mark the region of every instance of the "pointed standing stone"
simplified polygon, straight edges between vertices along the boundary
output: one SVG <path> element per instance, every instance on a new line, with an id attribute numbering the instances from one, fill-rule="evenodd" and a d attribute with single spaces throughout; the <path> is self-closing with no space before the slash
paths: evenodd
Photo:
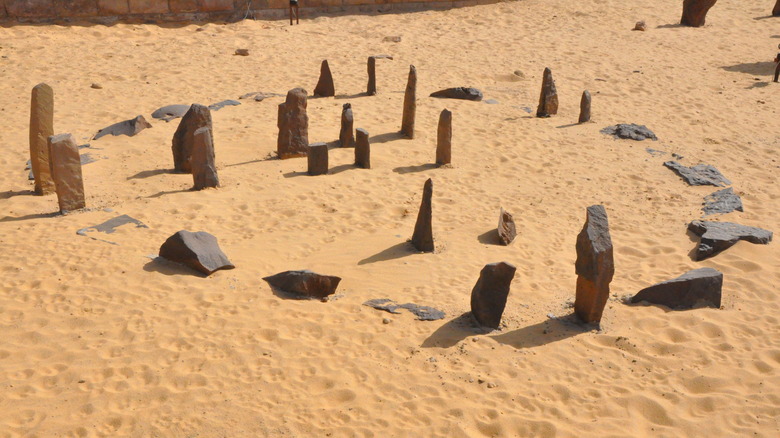
<path id="1" fill-rule="evenodd" d="M 308 148 L 308 118 L 306 110 L 307 106 L 307 102 L 306 91 L 302 88 L 297 88 L 289 90 L 285 102 L 279 104 L 278 111 L 278 125 L 279 131 L 277 145 L 277 153 L 280 159 L 284 159 L 296 157 L 306 156 Z"/>
<path id="2" fill-rule="evenodd" d="M 335 95 L 335 89 L 331 72 L 329 68 L 328 60 L 323 60 L 321 66 L 321 70 L 319 79 L 317 84 L 314 90 L 314 97 L 331 97 Z"/>
<path id="3" fill-rule="evenodd" d="M 773 9 L 772 14 L 774 16 L 780 16 L 780 0 L 777 0 L 777 1 Z"/>
<path id="4" fill-rule="evenodd" d="M 339 137 L 340 147 L 353 147 L 355 142 L 353 134 L 353 114 L 350 103 L 345 103 L 343 106 L 341 118 L 341 128 Z"/>
<path id="5" fill-rule="evenodd" d="M 219 181 L 215 164 L 215 156 L 214 147 L 211 135 L 211 128 L 204 126 L 195 131 L 193 137 L 193 146 L 191 160 L 191 166 L 195 190 L 201 190 L 208 187 L 218 187 Z"/>
<path id="6" fill-rule="evenodd" d="M 498 329 L 500 325 L 502 315 L 505 308 L 508 295 L 510 291 L 510 286 L 516 271 L 516 267 L 506 262 L 486 264 L 481 271 L 478 280 L 471 293 L 471 311 L 478 323 L 482 326 Z"/>
<path id="7" fill-rule="evenodd" d="M 600 205 L 595 205 L 587 208 L 586 222 L 582 230 L 578 235 L 576 244 L 577 258 L 575 266 L 578 277 L 576 287 L 575 312 L 580 319 L 587 323 L 600 322 L 604 308 L 609 297 L 609 285 L 614 274 L 613 248 L 609 231 L 607 215 L 604 207 Z"/>
<path id="8" fill-rule="evenodd" d="M 537 117 L 548 117 L 557 114 L 558 108 L 558 99 L 557 92 L 550 68 L 545 68 L 543 75 L 543 81 L 538 108 L 537 109 Z"/>
<path id="9" fill-rule="evenodd" d="M 365 129 L 359 128 L 356 131 L 355 160 L 355 165 L 360 168 L 369 169 L 371 168 L 370 161 L 370 152 L 369 133 Z"/>
<path id="10" fill-rule="evenodd" d="M 434 244 L 432 228 L 432 181 L 430 178 L 425 182 L 421 204 L 411 242 L 418 251 L 425 252 L 434 252 Z"/>
<path id="11" fill-rule="evenodd" d="M 50 161 L 48 145 L 48 138 L 53 135 L 53 108 L 54 102 L 53 89 L 45 83 L 37 84 L 32 90 L 29 141 L 32 174 L 35 180 L 35 194 L 44 195 L 54 192 L 55 188 L 50 169 Z"/>
<path id="12" fill-rule="evenodd" d="M 705 23 L 706 15 L 711 7 L 713 7 L 717 0 L 683 0 L 683 11 L 681 21 L 682 25 L 694 27 L 702 27 Z"/>
<path id="13" fill-rule="evenodd" d="M 581 98 L 580 109 L 580 113 L 578 123 L 582 123 L 589 122 L 591 118 L 591 95 L 588 90 L 584 90 Z"/>
<path id="14" fill-rule="evenodd" d="M 451 164 L 451 151 L 452 129 L 452 113 L 445 108 L 440 114 L 438 126 L 437 137 L 436 160 L 437 165 Z"/>
<path id="15" fill-rule="evenodd" d="M 502 208 L 500 208 L 500 215 L 497 230 L 500 242 L 504 245 L 508 245 L 515 239 L 516 235 L 516 226 L 514 222 L 513 216 Z"/>
<path id="16" fill-rule="evenodd" d="M 203 105 L 197 104 L 192 104 L 187 112 L 183 117 L 177 129 L 174 134 L 172 142 L 172 149 L 175 171 L 185 173 L 192 173 L 192 168 L 191 163 L 192 151 L 194 143 L 194 135 L 195 131 L 203 127 L 207 127 L 212 132 L 211 136 L 213 141 L 212 119 L 209 108 Z"/>
<path id="17" fill-rule="evenodd" d="M 80 209 L 85 207 L 85 201 L 80 156 L 77 145 L 71 134 L 60 134 L 52 136 L 47 139 L 50 161 L 50 172 L 57 194 L 60 211 L 71 211 Z"/>
<path id="18" fill-rule="evenodd" d="M 417 81 L 416 68 L 411 64 L 403 104 L 403 113 L 401 131 L 402 134 L 410 139 L 414 137 L 415 116 L 416 110 L 416 87 Z"/>
<path id="19" fill-rule="evenodd" d="M 313 176 L 327 174 L 328 172 L 328 148 L 326 143 L 318 142 L 320 143 L 314 143 L 308 146 L 308 174 Z"/>

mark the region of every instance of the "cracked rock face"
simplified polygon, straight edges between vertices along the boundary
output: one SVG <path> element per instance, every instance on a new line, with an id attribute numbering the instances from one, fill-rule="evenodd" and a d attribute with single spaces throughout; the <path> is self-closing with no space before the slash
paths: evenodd
<path id="1" fill-rule="evenodd" d="M 616 138 L 625 139 L 629 139 L 637 141 L 642 141 L 646 139 L 657 140 L 656 135 L 644 125 L 630 124 L 619 124 L 610 126 L 603 128 L 600 132 L 606 135 L 610 135 Z"/>
<path id="2" fill-rule="evenodd" d="M 159 256 L 168 260 L 185 265 L 208 276 L 217 270 L 226 269 L 231 269 L 235 267 L 221 250 L 215 236 L 203 231 L 193 232 L 181 230 L 167 239 L 160 248 Z"/>
<path id="3" fill-rule="evenodd" d="M 700 237 L 700 242 L 695 251 L 694 259 L 698 261 L 712 257 L 729 248 L 741 240 L 744 240 L 756 244 L 767 244 L 772 241 L 773 234 L 771 231 L 755 227 L 746 226 L 734 223 L 726 222 L 700 221 L 696 220 L 691 222 L 688 226 L 688 230 Z"/>

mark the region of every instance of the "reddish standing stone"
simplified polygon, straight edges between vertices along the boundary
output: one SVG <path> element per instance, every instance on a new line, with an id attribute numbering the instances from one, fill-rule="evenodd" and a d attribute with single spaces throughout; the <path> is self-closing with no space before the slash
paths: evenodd
<path id="1" fill-rule="evenodd" d="M 54 102 L 53 89 L 45 83 L 37 84 L 32 90 L 29 141 L 32 172 L 35 180 L 35 194 L 42 195 L 52 193 L 55 189 L 51 174 L 48 140 L 53 134 L 53 110 Z"/>
<path id="2" fill-rule="evenodd" d="M 168 260 L 185 265 L 208 276 L 218 270 L 236 268 L 222 251 L 215 236 L 203 231 L 195 232 L 181 230 L 167 239 L 160 248 L 159 256 Z"/>
<path id="3" fill-rule="evenodd" d="M 354 119 L 350 103 L 345 103 L 343 106 L 341 118 L 341 126 L 339 138 L 340 146 L 343 147 L 353 147 L 355 143 L 353 132 Z"/>
<path id="4" fill-rule="evenodd" d="M 498 329 L 500 325 L 502 315 L 505 308 L 508 295 L 510 291 L 510 286 L 516 271 L 516 267 L 506 262 L 486 264 L 481 271 L 479 278 L 471 293 L 471 311 L 476 320 L 481 326 Z"/>
<path id="5" fill-rule="evenodd" d="M 411 64 L 403 103 L 403 113 L 401 129 L 401 133 L 408 138 L 414 138 L 415 115 L 416 111 L 416 87 L 417 81 L 416 68 Z"/>
<path id="6" fill-rule="evenodd" d="M 198 129 L 194 132 L 193 139 L 193 146 L 191 160 L 191 166 L 195 190 L 201 190 L 208 187 L 218 187 L 219 181 L 215 164 L 215 156 L 214 147 L 211 135 L 211 129 L 206 126 Z"/>
<path id="7" fill-rule="evenodd" d="M 683 0 L 683 11 L 680 24 L 693 27 L 702 27 L 705 23 L 706 15 L 710 8 L 714 6 L 717 0 Z"/>
<path id="8" fill-rule="evenodd" d="M 441 165 L 451 164 L 451 151 L 452 129 L 452 114 L 449 110 L 445 109 L 440 114 L 437 133 L 436 164 Z"/>
<path id="9" fill-rule="evenodd" d="M 411 242 L 418 251 L 425 252 L 434 252 L 434 244 L 432 228 L 432 180 L 429 179 L 425 182 L 421 204 Z"/>
<path id="10" fill-rule="evenodd" d="M 61 134 L 48 137 L 48 145 L 50 160 L 50 169 L 57 195 L 59 207 L 61 212 L 77 210 L 86 207 L 85 201 L 80 156 L 77 145 L 71 134 Z"/>
<path id="11" fill-rule="evenodd" d="M 317 84 L 313 92 L 315 97 L 331 97 L 335 95 L 335 90 L 332 75 L 330 70 L 329 65 L 327 60 L 323 60 L 321 64 L 321 70 L 319 79 Z"/>
<path id="12" fill-rule="evenodd" d="M 315 143 L 308 146 L 308 174 L 313 176 L 327 174 L 328 172 L 328 148 L 326 143 L 319 142 L 321 143 Z"/>
<path id="13" fill-rule="evenodd" d="M 591 95 L 588 90 L 584 90 L 581 98 L 580 109 L 580 113 L 578 123 L 584 123 L 590 121 L 591 117 Z"/>
<path id="14" fill-rule="evenodd" d="M 174 164 L 174 169 L 179 172 L 188 173 L 192 172 L 191 162 L 192 152 L 194 145 L 194 132 L 203 127 L 207 127 L 211 132 L 212 142 L 213 138 L 212 120 L 209 108 L 203 105 L 197 104 L 192 104 L 190 108 L 183 117 L 173 137 L 172 144 L 172 149 Z"/>
<path id="15" fill-rule="evenodd" d="M 576 287 L 575 312 L 580 319 L 587 323 L 596 323 L 600 322 L 604 308 L 609 297 L 609 286 L 614 274 L 613 248 L 609 231 L 606 209 L 600 205 L 595 205 L 587 208 L 587 213 L 585 225 L 578 236 L 576 245 L 577 257 L 575 268 L 578 276 Z"/>
<path id="16" fill-rule="evenodd" d="M 279 129 L 277 144 L 277 153 L 280 159 L 284 159 L 296 157 L 306 156 L 308 148 L 308 118 L 306 110 L 307 106 L 307 92 L 302 88 L 296 88 L 289 91 L 285 102 L 279 104 L 278 111 L 278 121 L 277 125 Z"/>
<path id="17" fill-rule="evenodd" d="M 376 94 L 376 58 L 373 56 L 369 56 L 367 62 L 368 79 L 367 90 L 366 94 L 370 96 Z"/>
<path id="18" fill-rule="evenodd" d="M 504 245 L 508 245 L 515 239 L 516 235 L 516 228 L 514 220 L 512 215 L 501 207 L 500 211 L 500 215 L 497 230 L 500 242 Z"/>
<path id="19" fill-rule="evenodd" d="M 536 117 L 548 117 L 557 114 L 558 108 L 558 99 L 556 87 L 553 78 L 551 70 L 549 68 L 545 68 L 543 75 L 543 82 Z"/>
<path id="20" fill-rule="evenodd" d="M 677 278 L 665 281 L 646 288 L 637 293 L 631 300 L 632 304 L 643 301 L 655 304 L 660 304 L 675 309 L 691 308 L 701 304 L 711 307 L 719 308 L 721 304 L 723 273 L 711 268 L 701 268 L 688 272 Z"/>
<path id="21" fill-rule="evenodd" d="M 355 166 L 366 169 L 370 169 L 370 152 L 369 133 L 365 129 L 359 128 L 356 131 L 355 158 Z"/>

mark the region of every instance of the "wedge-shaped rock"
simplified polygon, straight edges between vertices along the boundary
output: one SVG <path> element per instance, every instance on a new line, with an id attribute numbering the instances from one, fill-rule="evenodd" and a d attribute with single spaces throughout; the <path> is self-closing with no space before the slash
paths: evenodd
<path id="1" fill-rule="evenodd" d="M 271 287 L 281 291 L 296 295 L 317 298 L 323 298 L 328 296 L 334 294 L 341 279 L 341 277 L 321 275 L 308 270 L 299 270 L 295 271 L 287 271 L 263 278 Z"/>
<path id="2" fill-rule="evenodd" d="M 505 308 L 508 295 L 510 290 L 510 286 L 516 271 L 516 267 L 506 262 L 486 264 L 481 271 L 479 278 L 471 293 L 471 311 L 477 321 L 481 326 L 488 327 L 495 329 L 499 328 L 503 312 Z"/>
<path id="3" fill-rule="evenodd" d="M 48 144 L 50 161 L 50 173 L 54 183 L 60 211 L 72 211 L 86 207 L 84 192 L 81 164 L 78 147 L 71 134 L 61 134 L 48 137 Z"/>
<path id="4" fill-rule="evenodd" d="M 538 106 L 536 116 L 539 117 L 549 117 L 558 113 L 558 100 L 557 91 L 550 68 L 545 68 L 543 75 L 543 82 Z"/>
<path id="5" fill-rule="evenodd" d="M 497 230 L 500 242 L 504 245 L 508 245 L 515 239 L 516 235 L 516 228 L 514 220 L 512 215 L 501 207 L 500 211 L 500 215 Z"/>
<path id="6" fill-rule="evenodd" d="M 591 95 L 586 89 L 582 94 L 580 105 L 580 114 L 578 119 L 578 123 L 585 123 L 590 121 L 591 117 L 591 104 L 592 100 Z"/>
<path id="7" fill-rule="evenodd" d="M 772 241 L 773 233 L 768 230 L 727 222 L 699 221 L 691 221 L 687 229 L 700 237 L 700 241 L 693 258 L 698 261 L 714 256 L 736 244 L 740 240 L 744 240 L 756 244 L 767 244 Z"/>
<path id="8" fill-rule="evenodd" d="M 613 248 L 610 235 L 607 216 L 605 208 L 599 204 L 587 208 L 587 213 L 585 225 L 577 238 L 576 247 L 577 256 L 575 269 L 578 276 L 576 287 L 575 312 L 580 319 L 587 323 L 596 323 L 600 322 L 604 308 L 609 297 L 609 286 L 614 274 Z"/>
<path id="9" fill-rule="evenodd" d="M 160 248 L 159 256 L 168 260 L 182 264 L 207 275 L 211 275 L 215 271 L 223 269 L 231 269 L 235 267 L 221 250 L 215 236 L 203 231 L 193 232 L 181 230 L 167 239 Z"/>
<path id="10" fill-rule="evenodd" d="M 174 163 L 174 169 L 179 172 L 188 173 L 192 173 L 192 152 L 195 140 L 194 136 L 196 131 L 201 128 L 207 128 L 210 132 L 212 143 L 214 140 L 211 113 L 210 109 L 203 105 L 193 103 L 185 114 L 175 132 L 172 141 L 172 151 Z"/>
<path id="11" fill-rule="evenodd" d="M 457 87 L 441 90 L 430 94 L 430 97 L 455 99 L 475 101 L 481 101 L 483 98 L 483 94 L 479 89 L 468 87 Z"/>
<path id="12" fill-rule="evenodd" d="M 664 162 L 664 166 L 672 170 L 676 173 L 688 184 L 692 186 L 711 185 L 721 187 L 732 183 L 727 179 L 714 167 L 710 165 L 701 164 L 691 167 L 685 166 L 675 161 Z"/>
<path id="13" fill-rule="evenodd" d="M 719 308 L 721 304 L 721 297 L 723 278 L 723 273 L 711 268 L 701 268 L 688 272 L 677 278 L 665 281 L 646 288 L 637 293 L 631 300 L 632 304 L 644 301 L 673 308 L 691 308 L 701 303 L 707 306 Z"/>
<path id="14" fill-rule="evenodd" d="M 421 204 L 411 242 L 418 251 L 425 252 L 434 252 L 434 245 L 432 227 L 432 180 L 429 179 L 425 182 Z"/>
<path id="15" fill-rule="evenodd" d="M 321 70 L 319 79 L 313 93 L 315 97 L 331 97 L 335 95 L 335 89 L 333 80 L 331 72 L 327 60 L 323 60 L 321 64 Z"/>

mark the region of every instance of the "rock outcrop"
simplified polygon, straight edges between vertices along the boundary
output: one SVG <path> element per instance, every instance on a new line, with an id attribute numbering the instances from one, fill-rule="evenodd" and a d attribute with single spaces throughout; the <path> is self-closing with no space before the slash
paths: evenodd
<path id="1" fill-rule="evenodd" d="M 279 130 L 277 142 L 277 154 L 280 159 L 284 159 L 303 156 L 306 156 L 308 149 L 308 129 L 307 102 L 307 95 L 305 90 L 301 88 L 296 88 L 289 91 L 286 97 L 286 101 L 279 104 L 278 111 L 278 121 L 277 125 Z"/>

